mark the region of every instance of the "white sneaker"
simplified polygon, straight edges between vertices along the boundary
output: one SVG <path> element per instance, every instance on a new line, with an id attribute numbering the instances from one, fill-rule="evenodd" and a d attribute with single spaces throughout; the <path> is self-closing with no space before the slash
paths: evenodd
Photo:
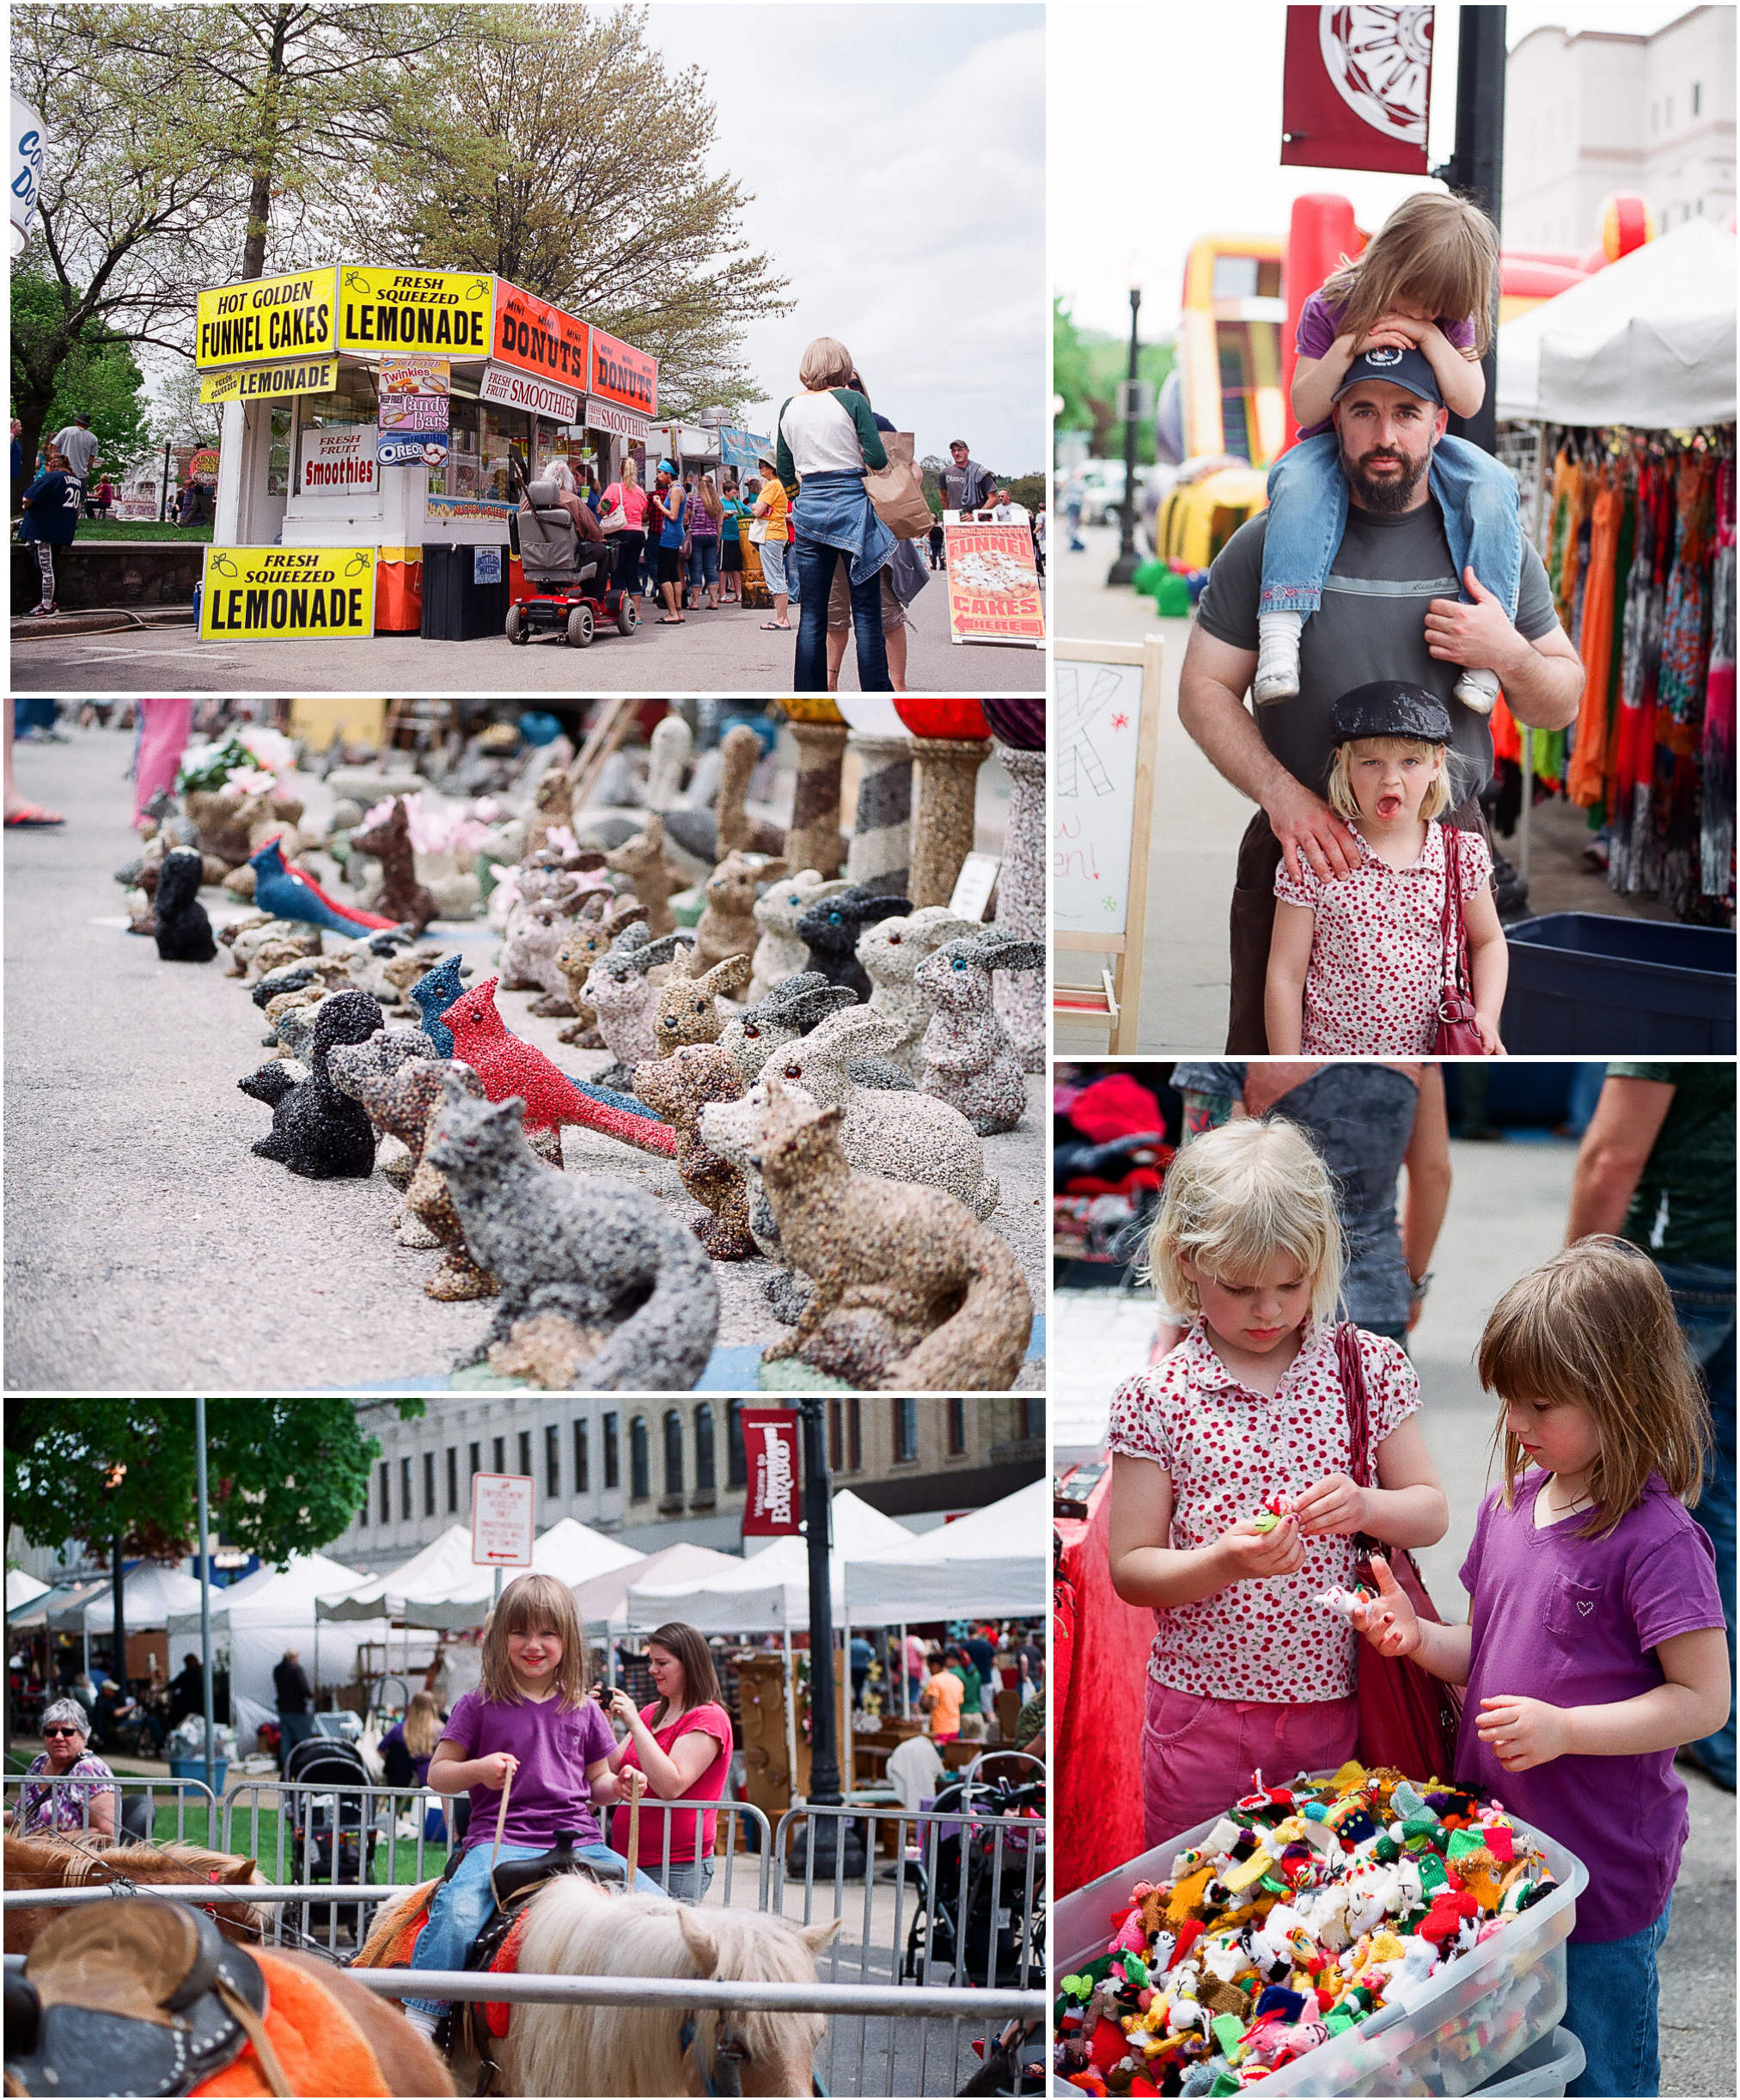
<path id="1" fill-rule="evenodd" d="M 1299 650 L 1304 615 L 1285 612 L 1259 614 L 1259 662 L 1253 684 L 1253 693 L 1256 705 L 1266 705 L 1295 697 L 1299 692 Z"/>
<path id="2" fill-rule="evenodd" d="M 1466 668 L 1461 672 L 1453 687 L 1454 697 L 1472 711 L 1485 717 L 1490 713 L 1500 692 L 1500 683 L 1498 675 L 1489 670 Z"/>
<path id="3" fill-rule="evenodd" d="M 437 2025 L 437 2018 L 421 2008 L 414 2007 L 407 2003 L 401 2007 L 406 2022 L 427 2040 L 433 2042 Z"/>

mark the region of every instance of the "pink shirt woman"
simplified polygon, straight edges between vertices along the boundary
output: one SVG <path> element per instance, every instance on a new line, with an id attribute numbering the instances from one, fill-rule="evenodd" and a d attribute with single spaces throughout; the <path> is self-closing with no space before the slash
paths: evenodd
<path id="1" fill-rule="evenodd" d="M 730 1765 L 734 1732 L 705 1639 L 693 1627 L 673 1621 L 648 1638 L 647 1659 L 658 1700 L 639 1710 L 620 1687 L 606 1695 L 607 1710 L 630 1731 L 610 1761 L 613 1771 L 638 1770 L 646 1775 L 648 1798 L 663 1801 L 716 1802 L 723 1798 Z M 638 1865 L 681 1900 L 700 1901 L 712 1879 L 717 1813 L 641 1807 Z M 620 1804 L 612 1820 L 611 1846 L 626 1856 L 631 1811 Z"/>

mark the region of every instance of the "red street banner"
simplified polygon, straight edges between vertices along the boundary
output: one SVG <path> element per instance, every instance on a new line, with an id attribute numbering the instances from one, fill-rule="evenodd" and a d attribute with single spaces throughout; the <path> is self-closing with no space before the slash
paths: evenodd
<path id="1" fill-rule="evenodd" d="M 1434 9 L 1429 5 L 1401 6 L 1288 6 L 1285 57 L 1281 163 L 1413 174 L 1427 173 L 1427 133 Z"/>
<path id="2" fill-rule="evenodd" d="M 744 1407 L 739 1413 L 744 1438 L 748 1492 L 742 1518 L 742 1535 L 761 1536 L 797 1534 L 800 1529 L 798 1424 L 797 1413 L 790 1409 Z"/>
<path id="3" fill-rule="evenodd" d="M 591 351 L 590 392 L 594 396 L 626 406 L 650 419 L 656 413 L 657 361 L 650 356 L 593 327 L 590 332 Z"/>
<path id="4" fill-rule="evenodd" d="M 557 307 L 498 278 L 495 282 L 493 360 L 566 386 L 577 394 L 585 390 L 589 361 L 589 329 L 586 323 Z"/>

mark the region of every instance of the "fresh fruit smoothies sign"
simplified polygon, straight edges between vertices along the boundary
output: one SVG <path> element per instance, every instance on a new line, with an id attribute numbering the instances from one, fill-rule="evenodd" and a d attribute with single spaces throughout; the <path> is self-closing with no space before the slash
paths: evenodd
<path id="1" fill-rule="evenodd" d="M 335 269 L 325 267 L 198 292 L 197 302 L 196 367 L 201 370 L 263 361 L 271 357 L 333 351 Z"/>
<path id="2" fill-rule="evenodd" d="M 344 266 L 339 272 L 339 349 L 354 351 L 422 350 L 461 357 L 484 357 L 489 353 L 494 279 L 489 276 L 464 272 L 389 271 Z"/>
<path id="3" fill-rule="evenodd" d="M 374 633 L 375 548 L 214 547 L 206 548 L 199 628 L 201 638 L 237 641 L 362 638 Z"/>

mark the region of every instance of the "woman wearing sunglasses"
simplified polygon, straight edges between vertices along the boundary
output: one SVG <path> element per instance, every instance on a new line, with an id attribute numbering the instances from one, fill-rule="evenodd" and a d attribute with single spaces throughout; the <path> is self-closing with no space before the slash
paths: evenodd
<path id="1" fill-rule="evenodd" d="M 45 1749 L 29 1765 L 17 1813 L 9 1809 L 4 1818 L 6 1828 L 21 1835 L 79 1829 L 88 1822 L 91 1832 L 114 1838 L 116 1795 L 113 1773 L 101 1758 L 88 1751 L 89 1725 L 84 1709 L 73 1699 L 61 1699 L 46 1706 L 40 1725 Z M 52 1786 L 29 1783 L 39 1775 L 70 1782 Z"/>

